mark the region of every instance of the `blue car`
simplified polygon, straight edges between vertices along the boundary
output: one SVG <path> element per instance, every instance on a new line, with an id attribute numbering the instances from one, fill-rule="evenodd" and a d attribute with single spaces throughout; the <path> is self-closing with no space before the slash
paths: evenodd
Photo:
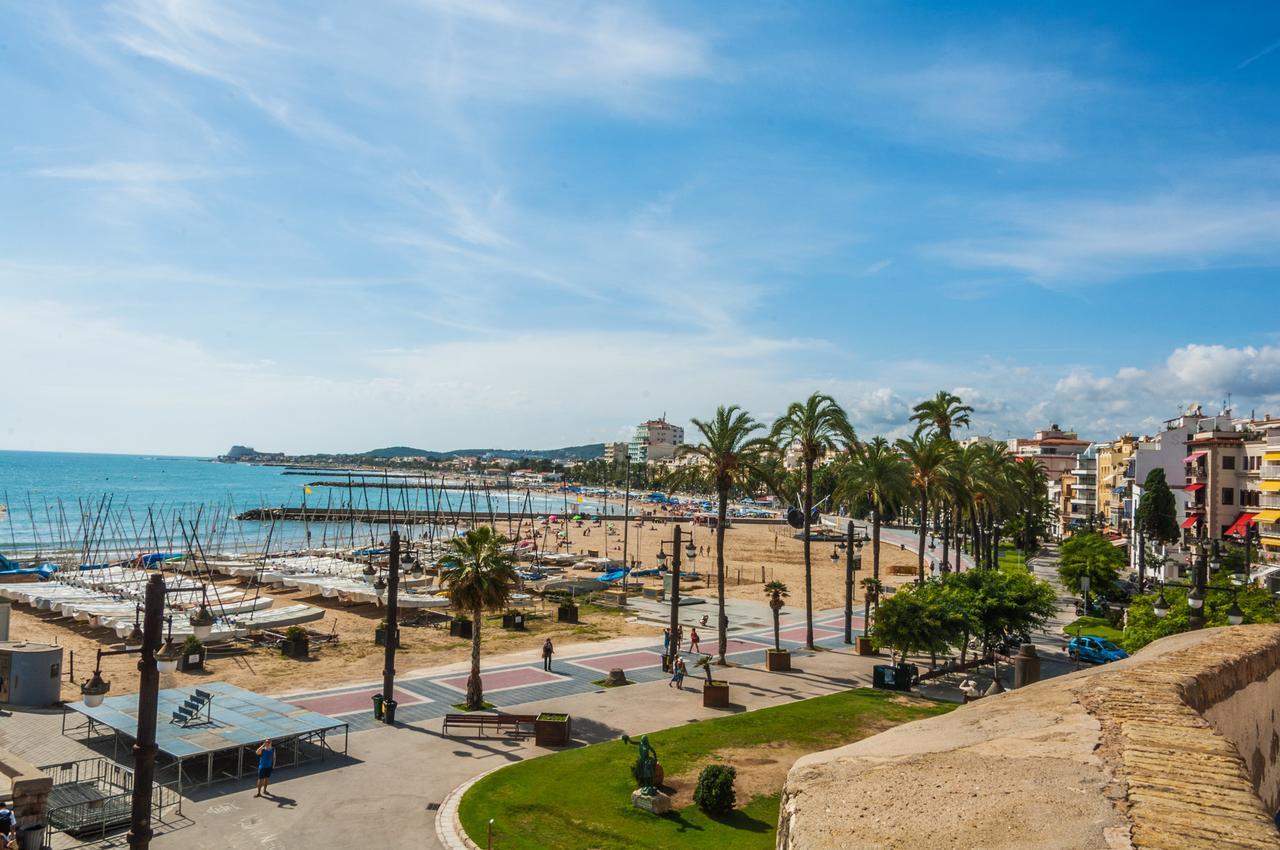
<path id="1" fill-rule="evenodd" d="M 1092 663 L 1105 663 L 1119 660 L 1129 657 L 1127 652 L 1108 639 L 1092 636 L 1081 636 L 1071 639 L 1068 645 L 1068 654 L 1073 658 Z"/>

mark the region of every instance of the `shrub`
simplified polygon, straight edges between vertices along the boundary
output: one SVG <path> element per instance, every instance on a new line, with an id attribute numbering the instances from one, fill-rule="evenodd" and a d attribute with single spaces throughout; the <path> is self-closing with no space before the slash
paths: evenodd
<path id="1" fill-rule="evenodd" d="M 701 772 L 693 796 L 694 802 L 705 812 L 712 815 L 725 815 L 733 810 L 735 803 L 735 794 L 733 785 L 736 775 L 735 767 L 718 764 L 707 765 Z"/>
<path id="2" fill-rule="evenodd" d="M 182 647 L 182 654 L 188 656 L 193 655 L 199 652 L 202 646 L 200 641 L 193 635 L 188 635 L 185 640 Z"/>
<path id="3" fill-rule="evenodd" d="M 298 625 L 294 625 L 287 628 L 285 632 L 285 637 L 291 641 L 295 641 L 307 638 L 307 633 L 305 629 Z"/>

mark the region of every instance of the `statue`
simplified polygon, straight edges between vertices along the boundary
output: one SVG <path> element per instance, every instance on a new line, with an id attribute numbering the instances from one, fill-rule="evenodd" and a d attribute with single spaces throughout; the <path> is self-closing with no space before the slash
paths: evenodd
<path id="1" fill-rule="evenodd" d="M 639 784 L 641 792 L 647 796 L 654 796 L 657 792 L 655 785 L 655 776 L 658 765 L 656 751 L 650 743 L 647 735 L 643 735 L 636 743 L 639 749 L 636 761 L 632 768 L 633 774 Z M 626 735 L 622 735 L 623 744 L 631 745 L 633 741 Z"/>

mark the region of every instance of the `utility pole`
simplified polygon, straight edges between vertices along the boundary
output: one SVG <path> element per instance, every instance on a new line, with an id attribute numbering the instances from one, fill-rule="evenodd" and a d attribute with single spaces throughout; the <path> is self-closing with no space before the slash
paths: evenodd
<path id="1" fill-rule="evenodd" d="M 398 617 L 398 590 L 400 567 L 400 537 L 398 531 L 393 529 L 390 535 L 389 570 L 387 594 L 387 610 L 384 634 L 385 639 L 383 681 L 383 722 L 388 725 L 394 724 L 395 704 L 394 697 L 395 655 L 399 640 Z"/>
<path id="2" fill-rule="evenodd" d="M 629 451 L 625 463 L 625 488 L 623 523 L 624 528 L 623 553 L 622 563 L 624 572 L 623 577 L 623 605 L 627 604 L 628 580 L 630 565 L 628 558 L 629 528 L 630 471 L 631 461 Z M 606 524 L 606 543 L 608 538 L 608 529 Z M 606 515 L 606 523 L 609 521 Z"/>
<path id="3" fill-rule="evenodd" d="M 851 519 L 847 526 L 846 536 L 845 593 L 844 632 L 844 643 L 849 645 L 853 644 L 852 635 L 852 620 L 854 585 L 854 575 L 855 523 Z"/>
<path id="4" fill-rule="evenodd" d="M 165 587 L 162 576 L 157 572 L 151 576 L 146 585 L 142 648 L 138 668 L 140 675 L 137 722 L 137 736 L 133 747 L 134 767 L 134 782 L 131 811 L 131 826 L 126 840 L 131 850 L 147 850 L 153 834 L 151 823 L 152 792 L 157 748 L 156 738 L 159 674 L 155 656 L 161 642 Z"/>

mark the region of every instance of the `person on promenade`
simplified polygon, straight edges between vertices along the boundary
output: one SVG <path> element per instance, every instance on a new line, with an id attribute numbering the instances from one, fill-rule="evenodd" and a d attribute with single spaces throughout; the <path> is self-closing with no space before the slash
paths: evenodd
<path id="1" fill-rule="evenodd" d="M 677 625 L 674 635 L 674 649 L 677 654 L 681 652 L 681 647 L 683 644 L 684 638 L 683 625 Z"/>
<path id="2" fill-rule="evenodd" d="M 6 850 L 14 844 L 17 834 L 17 817 L 15 812 L 4 804 L 0 802 L 0 850 Z"/>
<path id="3" fill-rule="evenodd" d="M 268 794 L 267 790 L 274 764 L 274 750 L 271 739 L 266 739 L 256 751 L 258 758 L 258 770 L 257 791 L 254 797 L 259 797 Z"/>
<path id="4" fill-rule="evenodd" d="M 552 640 L 548 637 L 544 642 L 542 649 L 542 654 L 544 669 L 546 671 L 551 671 L 551 663 L 554 650 Z"/>
<path id="5" fill-rule="evenodd" d="M 663 655 L 669 655 L 671 636 L 671 631 L 669 627 L 663 630 Z"/>
<path id="6" fill-rule="evenodd" d="M 668 687 L 675 685 L 678 690 L 683 690 L 682 682 L 687 671 L 683 659 L 677 656 L 672 667 L 673 674 Z"/>
<path id="7" fill-rule="evenodd" d="M 697 654 L 700 652 L 700 638 L 696 628 L 697 627 L 691 628 L 690 639 L 690 652 Z"/>

